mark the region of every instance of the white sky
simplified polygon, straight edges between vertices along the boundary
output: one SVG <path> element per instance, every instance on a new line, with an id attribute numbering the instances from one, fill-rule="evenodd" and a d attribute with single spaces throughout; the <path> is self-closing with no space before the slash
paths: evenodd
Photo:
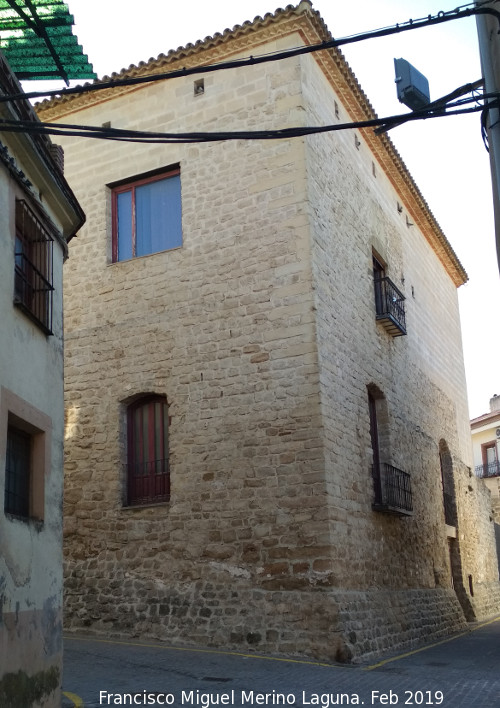
<path id="1" fill-rule="evenodd" d="M 390 136 L 469 275 L 470 281 L 459 290 L 470 415 L 475 417 L 489 411 L 489 398 L 500 391 L 500 329 L 498 322 L 500 299 L 500 282 L 495 251 L 489 159 L 480 135 L 480 118 L 478 114 L 414 122 L 392 130 Z M 278 0 L 140 0 L 67 0 L 75 21 L 74 31 L 100 77 L 224 30 L 276 10 Z M 369 40 L 341 48 L 379 117 L 408 111 L 397 101 L 393 63 L 394 57 L 404 57 L 429 79 L 432 100 L 481 77 L 475 20 L 471 17 L 384 38 Z M 334 36 L 338 38 L 453 9 L 458 6 L 451 0 L 315 0 L 312 5 L 322 16 Z M 26 91 L 34 85 L 25 84 Z"/>

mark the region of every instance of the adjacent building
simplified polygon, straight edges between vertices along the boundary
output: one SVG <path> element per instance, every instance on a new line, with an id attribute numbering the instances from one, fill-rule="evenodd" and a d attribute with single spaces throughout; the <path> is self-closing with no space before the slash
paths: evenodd
<path id="1" fill-rule="evenodd" d="M 43 135 L 0 131 L 0 472 L 0 705 L 12 708 L 34 706 L 57 707 L 61 703 L 62 655 L 62 523 L 64 406 L 63 401 L 63 317 L 62 266 L 67 254 L 67 243 L 84 222 L 84 214 L 62 174 L 62 152 Z M 37 121 L 36 113 L 25 99 L 0 103 L 1 121 Z M 4 95 L 19 95 L 23 90 L 0 52 L 0 92 Z"/>
<path id="2" fill-rule="evenodd" d="M 473 473 L 457 291 L 468 277 L 387 135 L 356 129 L 283 139 L 150 144 L 65 137 L 66 173 L 88 215 L 88 223 L 71 245 L 65 272 L 66 403 L 65 536 L 67 626 L 239 648 L 305 654 L 324 659 L 347 661 L 443 634 L 499 610 L 500 589 L 488 490 Z M 160 132 L 245 131 L 332 125 L 373 118 L 373 109 L 339 50 L 326 50 L 262 64 L 133 86 L 122 85 L 40 104 L 39 116 L 46 121 Z M 113 79 L 144 76 L 319 43 L 332 35 L 307 0 L 115 74 Z"/>
<path id="3" fill-rule="evenodd" d="M 483 479 L 492 496 L 492 502 L 497 528 L 500 524 L 500 402 L 500 395 L 494 395 L 490 400 L 490 411 L 470 421 L 473 449 L 475 474 L 479 478 Z"/>

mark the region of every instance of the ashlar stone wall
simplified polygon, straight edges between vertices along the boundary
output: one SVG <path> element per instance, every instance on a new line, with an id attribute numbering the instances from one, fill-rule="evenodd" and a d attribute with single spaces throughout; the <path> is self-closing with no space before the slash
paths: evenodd
<path id="1" fill-rule="evenodd" d="M 358 621 L 356 634 L 358 645 L 383 648 L 379 624 L 390 626 L 395 614 L 412 627 L 417 591 L 422 603 L 417 612 L 421 625 L 441 626 L 443 618 L 457 611 L 457 600 L 472 604 L 474 617 L 485 616 L 499 606 L 498 580 L 489 499 L 482 482 L 472 478 L 470 439 L 467 427 L 467 406 L 456 289 L 433 248 L 415 225 L 414 207 L 396 192 L 361 134 L 346 131 L 307 138 L 306 155 L 312 235 L 313 277 L 317 323 L 322 415 L 325 432 L 325 476 L 328 487 L 330 524 L 344 542 L 332 545 L 331 563 L 346 590 L 351 590 L 354 604 L 358 588 L 363 587 L 368 604 L 378 608 L 379 622 L 368 623 L 366 635 Z M 367 391 L 373 386 L 384 395 L 387 412 L 385 461 L 412 474 L 413 517 L 395 517 L 372 512 L 370 495 L 372 455 Z M 407 336 L 393 338 L 375 321 L 372 260 L 374 253 L 386 263 L 386 272 L 405 296 Z M 336 112 L 339 123 L 350 119 L 335 91 L 328 91 L 328 83 L 337 77 L 320 72 L 314 59 L 308 57 L 302 63 L 304 92 L 309 124 L 325 124 Z M 453 579 L 444 514 L 439 449 L 444 439 L 452 454 L 461 576 Z M 344 624 L 349 628 L 357 613 L 349 612 Z M 462 596 L 457 591 L 457 585 L 464 587 Z M 404 636 L 403 628 L 392 636 Z"/>
<path id="2" fill-rule="evenodd" d="M 466 617 L 453 586 L 440 478 L 439 443 L 443 438 L 460 464 L 469 464 L 464 438 L 467 415 L 455 284 L 423 233 L 407 228 L 404 215 L 418 209 L 414 202 L 397 211 L 398 194 L 361 135 L 350 132 L 303 139 L 153 146 L 66 139 L 66 174 L 87 213 L 88 223 L 71 246 L 66 272 L 66 463 L 65 530 L 67 627 L 272 651 L 346 661 L 429 638 L 462 626 Z M 337 106 L 347 119 L 345 81 L 332 64 L 329 78 L 316 58 L 304 57 L 205 76 L 205 93 L 195 96 L 191 78 L 109 93 L 96 100 L 64 104 L 49 117 L 79 123 L 164 131 L 274 128 L 331 121 Z M 183 247 L 112 264 L 110 183 L 173 165 L 181 165 Z M 149 507 L 124 507 L 125 406 L 141 393 L 165 394 L 170 404 L 171 502 Z M 384 393 L 391 464 L 412 473 L 414 516 L 401 518 L 374 512 L 368 408 L 369 386 Z M 408 337 L 393 339 L 375 321 L 372 271 L 372 248 L 388 263 L 388 273 L 407 296 Z M 290 11 L 233 49 L 248 54 L 251 43 L 261 54 L 305 41 L 295 22 L 312 36 L 318 29 L 306 11 L 299 19 Z M 494 582 L 491 560 L 478 561 L 475 553 L 489 554 L 490 522 L 478 523 L 472 540 L 463 515 L 463 575 L 473 574 L 476 587 Z M 486 503 L 478 490 L 471 514 L 483 514 Z M 456 502 L 462 508 L 461 487 Z"/>

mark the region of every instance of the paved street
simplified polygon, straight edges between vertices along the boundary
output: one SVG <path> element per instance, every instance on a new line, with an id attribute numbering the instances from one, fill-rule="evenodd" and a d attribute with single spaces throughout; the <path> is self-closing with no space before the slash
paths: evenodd
<path id="1" fill-rule="evenodd" d="M 500 708 L 500 616 L 488 622 L 472 626 L 469 631 L 401 655 L 381 657 L 376 663 L 353 666 L 328 665 L 310 661 L 241 653 L 168 646 L 162 643 L 133 640 L 116 640 L 71 634 L 65 641 L 64 708 L 95 708 L 102 705 L 138 705 L 209 706 L 294 705 L 298 707 L 344 705 L 444 706 L 448 708 Z"/>

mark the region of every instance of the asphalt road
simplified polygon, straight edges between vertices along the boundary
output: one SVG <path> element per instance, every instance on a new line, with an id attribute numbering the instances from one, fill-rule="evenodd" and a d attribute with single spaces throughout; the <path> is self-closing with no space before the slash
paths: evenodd
<path id="1" fill-rule="evenodd" d="M 65 656 L 63 708 L 95 708 L 106 705 L 211 707 L 215 705 L 236 707 L 290 705 L 302 708 L 354 705 L 443 706 L 447 708 L 500 708 L 500 616 L 487 622 L 471 626 L 468 631 L 403 654 L 382 657 L 377 662 L 352 666 L 324 664 L 312 661 L 208 649 L 167 645 L 163 643 L 124 639 L 118 640 L 86 635 L 71 635 L 65 638 Z"/>

